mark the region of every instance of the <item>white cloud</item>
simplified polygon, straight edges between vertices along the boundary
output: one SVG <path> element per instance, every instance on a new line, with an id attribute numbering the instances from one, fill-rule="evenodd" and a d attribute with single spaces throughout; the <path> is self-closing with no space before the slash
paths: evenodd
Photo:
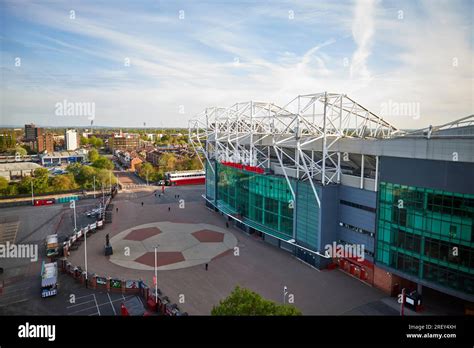
<path id="1" fill-rule="evenodd" d="M 281 2 L 271 8 L 260 5 L 246 9 L 233 9 L 238 13 L 248 14 L 240 17 L 232 13 L 223 18 L 217 13 L 187 14 L 186 22 L 179 22 L 162 14 L 141 12 L 125 13 L 118 8 L 104 12 L 100 6 L 76 4 L 78 17 L 72 24 L 65 14 L 70 5 L 49 6 L 33 3 L 10 9 L 15 16 L 48 27 L 48 34 L 40 34 L 36 49 L 53 49 L 73 58 L 82 57 L 98 61 L 90 67 L 94 73 L 82 76 L 73 70 L 70 76 L 59 75 L 55 66 L 48 65 L 40 56 L 33 55 L 34 64 L 26 64 L 21 70 L 5 67 L 2 109 L 2 123 L 15 124 L 30 122 L 70 125 L 76 120 L 59 120 L 53 114 L 54 104 L 60 100 L 95 101 L 97 110 L 96 125 L 140 126 L 145 122 L 149 126 L 185 126 L 188 119 L 208 106 L 229 106 L 235 102 L 247 100 L 267 100 L 283 105 L 297 95 L 325 91 L 346 93 L 375 113 L 379 113 L 381 103 L 392 101 L 421 103 L 421 119 L 384 116 L 398 126 L 420 128 L 429 124 L 438 124 L 472 113 L 472 50 L 469 33 L 473 24 L 462 25 L 459 10 L 447 4 L 430 1 L 423 3 L 421 14 L 405 3 L 403 21 L 397 20 L 397 9 L 383 7 L 384 3 L 364 0 L 356 3 L 298 2 Z M 287 23 L 288 9 L 295 10 L 295 24 L 305 24 L 292 30 L 280 32 L 287 38 L 294 38 L 293 43 L 283 45 L 280 37 L 271 36 L 265 32 Z M 149 25 L 150 30 L 137 36 L 135 24 Z M 177 33 L 173 37 L 160 34 L 169 27 Z M 65 33 L 88 39 L 67 41 Z M 343 66 L 343 57 L 352 57 L 350 67 Z M 131 59 L 130 68 L 122 67 L 125 56 Z M 4 62 L 15 56 L 15 52 L 6 52 Z M 452 66 L 453 58 L 458 58 L 458 67 Z M 392 56 L 383 56 L 389 46 Z M 179 114 L 180 105 L 184 106 L 185 114 Z M 241 62 L 234 65 L 235 56 Z M 236 18 L 231 21 L 224 21 L 229 17 Z M 272 24 L 264 25 L 269 18 Z"/>
<path id="2" fill-rule="evenodd" d="M 367 60 L 371 52 L 372 40 L 374 33 L 375 22 L 374 18 L 376 5 L 375 0 L 357 0 L 354 11 L 354 18 L 352 26 L 352 32 L 354 40 L 357 45 L 357 48 L 352 57 L 350 72 L 352 78 L 357 78 L 370 79 L 370 73 L 367 66 Z"/>

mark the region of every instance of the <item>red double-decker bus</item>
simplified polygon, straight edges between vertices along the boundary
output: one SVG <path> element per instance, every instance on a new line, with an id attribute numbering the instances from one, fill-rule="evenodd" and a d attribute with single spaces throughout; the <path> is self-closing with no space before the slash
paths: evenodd
<path id="1" fill-rule="evenodd" d="M 166 180 L 166 184 L 172 186 L 192 185 L 196 185 L 205 184 L 205 171 L 201 170 L 193 170 L 189 171 L 181 171 L 169 172 L 165 173 Z"/>

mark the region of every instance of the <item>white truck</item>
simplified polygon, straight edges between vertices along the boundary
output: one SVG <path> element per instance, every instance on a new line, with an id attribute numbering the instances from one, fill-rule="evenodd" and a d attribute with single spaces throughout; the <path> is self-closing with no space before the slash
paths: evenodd
<path id="1" fill-rule="evenodd" d="M 55 257 L 59 255 L 59 250 L 58 235 L 56 234 L 51 234 L 53 235 L 48 235 L 45 242 L 46 248 L 46 256 L 49 257 Z"/>

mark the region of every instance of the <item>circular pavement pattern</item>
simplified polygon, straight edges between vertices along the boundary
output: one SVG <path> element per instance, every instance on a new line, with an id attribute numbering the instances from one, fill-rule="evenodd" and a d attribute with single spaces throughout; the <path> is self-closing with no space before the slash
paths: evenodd
<path id="1" fill-rule="evenodd" d="M 158 270 L 170 270 L 190 267 L 209 262 L 217 257 L 230 253 L 237 244 L 237 240 L 233 234 L 226 230 L 213 225 L 166 222 L 157 222 L 137 226 L 123 231 L 111 238 L 110 242 L 114 252 L 108 260 L 122 267 L 143 270 L 154 270 L 155 262 L 155 254 L 154 247 L 157 246 L 157 262 Z"/>

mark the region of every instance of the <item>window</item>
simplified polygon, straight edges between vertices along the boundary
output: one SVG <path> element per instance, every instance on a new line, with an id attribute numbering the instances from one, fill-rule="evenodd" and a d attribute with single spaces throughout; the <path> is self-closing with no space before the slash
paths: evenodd
<path id="1" fill-rule="evenodd" d="M 340 200 L 340 203 L 344 205 L 349 206 L 360 209 L 371 212 L 375 213 L 377 209 L 366 206 L 351 202 L 344 200 Z"/>

